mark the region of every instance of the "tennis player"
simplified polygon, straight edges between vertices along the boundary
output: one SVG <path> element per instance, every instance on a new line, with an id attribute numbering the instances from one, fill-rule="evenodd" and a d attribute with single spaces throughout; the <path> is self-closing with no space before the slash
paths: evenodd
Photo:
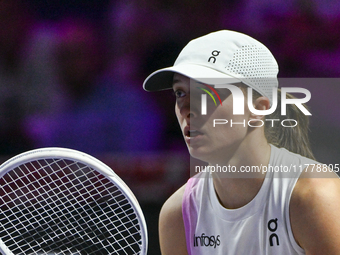
<path id="1" fill-rule="evenodd" d="M 196 255 L 200 254 L 285 255 L 292 254 L 327 255 L 340 254 L 340 222 L 337 217 L 340 210 L 340 180 L 334 172 L 335 168 L 316 162 L 309 147 L 308 136 L 308 114 L 295 104 L 287 104 L 287 113 L 284 117 L 279 108 L 281 104 L 280 90 L 276 94 L 278 67 L 277 62 L 269 50 L 260 42 L 242 33 L 224 30 L 211 33 L 191 41 L 183 49 L 172 67 L 164 68 L 153 73 L 144 81 L 144 89 L 148 91 L 168 89 L 172 88 L 176 97 L 175 111 L 186 143 L 191 156 L 208 163 L 207 171 L 201 171 L 190 178 L 186 184 L 177 191 L 166 201 L 161 210 L 159 222 L 160 246 L 163 255 L 184 254 Z M 240 97 L 235 97 L 237 89 L 241 90 L 245 98 L 251 93 L 251 108 L 244 99 L 244 114 L 235 114 L 236 104 Z M 260 114 L 277 106 L 277 110 L 270 115 Z M 217 104 L 211 103 L 217 96 L 222 101 Z M 261 169 L 261 171 L 242 171 L 242 169 Z M 293 97 L 285 93 L 283 99 Z M 203 97 L 204 91 L 212 97 Z M 225 89 L 222 84 L 233 85 Z M 226 171 L 218 173 L 218 168 Z M 284 120 L 290 123 L 290 127 Z"/>

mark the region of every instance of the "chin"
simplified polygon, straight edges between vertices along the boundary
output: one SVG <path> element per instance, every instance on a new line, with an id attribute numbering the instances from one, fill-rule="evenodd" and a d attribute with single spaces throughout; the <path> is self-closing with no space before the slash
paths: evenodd
<path id="1" fill-rule="evenodd" d="M 190 156 L 201 161 L 209 163 L 212 157 L 213 152 L 207 150 L 201 147 L 197 148 L 189 147 L 188 145 L 188 149 Z"/>

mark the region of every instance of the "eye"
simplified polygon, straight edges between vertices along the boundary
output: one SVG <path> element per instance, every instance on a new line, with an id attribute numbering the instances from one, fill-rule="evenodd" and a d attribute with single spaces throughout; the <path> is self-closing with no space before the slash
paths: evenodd
<path id="1" fill-rule="evenodd" d="M 186 94 L 183 90 L 179 89 L 177 90 L 175 90 L 174 93 L 175 97 L 178 98 L 184 97 Z"/>

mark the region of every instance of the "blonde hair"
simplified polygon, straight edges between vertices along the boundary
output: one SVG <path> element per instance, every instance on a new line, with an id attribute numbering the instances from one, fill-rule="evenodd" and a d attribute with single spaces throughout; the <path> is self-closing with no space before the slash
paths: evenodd
<path id="1" fill-rule="evenodd" d="M 281 115 L 281 91 L 282 90 L 278 89 L 278 103 L 277 108 L 275 112 L 265 117 L 267 119 L 279 119 L 281 123 L 281 121 L 286 120 L 287 125 L 294 126 L 295 122 L 289 120 L 289 119 L 297 121 L 298 125 L 294 127 L 285 127 L 281 125 L 272 127 L 272 122 L 268 121 L 265 121 L 264 132 L 268 143 L 272 144 L 277 147 L 286 149 L 294 153 L 296 153 L 311 159 L 315 159 L 311 147 L 309 139 L 309 117 L 302 113 L 298 107 L 294 104 L 287 105 L 286 113 L 285 117 Z M 262 96 L 262 95 L 255 91 L 253 91 L 253 101 Z M 248 86 L 243 84 L 239 86 L 246 94 Z M 296 98 L 292 95 L 287 93 L 287 99 L 293 99 Z M 303 106 L 307 108 L 306 104 Z"/>

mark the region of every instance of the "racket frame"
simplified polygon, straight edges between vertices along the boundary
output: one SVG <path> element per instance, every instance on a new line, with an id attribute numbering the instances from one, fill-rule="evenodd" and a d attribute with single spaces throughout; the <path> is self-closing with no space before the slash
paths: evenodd
<path id="1" fill-rule="evenodd" d="M 72 149 L 57 147 L 47 147 L 45 148 L 35 149 L 20 154 L 9 159 L 0 165 L 0 178 L 10 171 L 21 165 L 32 161 L 41 160 L 61 158 L 62 159 L 74 161 L 84 164 L 94 169 L 112 181 L 117 187 L 126 197 L 133 208 L 140 224 L 141 243 L 141 247 L 140 255 L 147 255 L 148 242 L 147 225 L 140 205 L 137 199 L 131 190 L 121 178 L 108 166 L 96 158 L 90 155 L 80 151 Z M 14 255 L 5 244 L 0 237 L 0 251 L 7 255 Z"/>

